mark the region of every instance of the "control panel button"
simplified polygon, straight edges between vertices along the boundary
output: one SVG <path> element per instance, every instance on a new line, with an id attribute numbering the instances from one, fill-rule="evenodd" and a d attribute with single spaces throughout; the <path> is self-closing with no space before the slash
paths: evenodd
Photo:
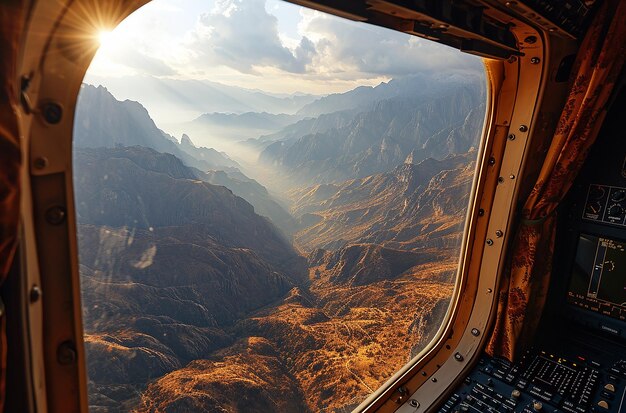
<path id="1" fill-rule="evenodd" d="M 516 399 L 517 399 L 521 396 L 521 392 L 517 389 L 514 389 L 511 394 L 511 398 Z"/>
<path id="2" fill-rule="evenodd" d="M 604 387 L 604 389 L 610 392 L 615 392 L 616 389 L 615 388 L 614 384 L 610 383 L 607 383 Z"/>
<path id="3" fill-rule="evenodd" d="M 605 194 L 605 190 L 603 187 L 599 186 L 591 186 L 590 188 L 589 195 L 589 199 L 601 199 Z"/>
<path id="4" fill-rule="evenodd" d="M 615 205 L 610 206 L 608 212 L 608 216 L 612 218 L 620 218 L 624 212 L 624 208 L 620 205 L 614 204 Z"/>
<path id="5" fill-rule="evenodd" d="M 602 206 L 600 202 L 596 201 L 591 201 L 587 206 L 586 212 L 590 214 L 596 215 L 600 213 Z"/>
<path id="6" fill-rule="evenodd" d="M 603 400 L 601 400 L 596 404 L 600 407 L 604 409 L 609 409 L 609 405 L 607 401 Z"/>
<path id="7" fill-rule="evenodd" d="M 533 409 L 538 412 L 543 410 L 543 405 L 542 403 L 538 401 L 534 401 L 532 405 Z"/>
<path id="8" fill-rule="evenodd" d="M 618 191 L 614 191 L 611 196 L 611 200 L 615 202 L 620 202 L 626 199 L 626 191 L 624 190 L 616 190 Z"/>

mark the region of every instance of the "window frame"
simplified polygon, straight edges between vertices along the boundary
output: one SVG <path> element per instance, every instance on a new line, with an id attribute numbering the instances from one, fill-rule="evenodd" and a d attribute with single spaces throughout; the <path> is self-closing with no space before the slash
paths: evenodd
<path id="1" fill-rule="evenodd" d="M 28 310 L 31 361 L 30 365 L 35 387 L 37 411 L 87 411 L 87 382 L 83 337 L 72 172 L 72 136 L 76 99 L 86 71 L 96 51 L 95 42 L 89 38 L 94 28 L 93 17 L 103 2 L 96 0 L 67 0 L 56 2 L 40 0 L 33 6 L 18 71 L 30 74 L 32 80 L 28 89 L 23 92 L 25 103 L 20 121 L 24 157 L 22 215 L 25 286 L 39 285 L 44 293 L 43 298 L 31 304 Z M 533 150 L 549 141 L 549 130 L 539 130 L 538 119 L 543 106 L 555 107 L 561 102 L 558 94 L 543 101 L 545 88 L 551 86 L 549 77 L 562 56 L 575 48 L 573 41 L 558 40 L 522 21 L 502 12 L 500 18 L 514 25 L 513 31 L 526 53 L 518 58 L 506 60 L 486 60 L 488 99 L 474 182 L 470 198 L 455 288 L 446 316 L 436 336 L 431 343 L 360 405 L 355 412 L 422 412 L 436 406 L 447 389 L 455 385 L 474 364 L 486 341 L 495 313 L 498 285 L 515 219 L 517 199 L 526 189 L 521 178 L 532 172 L 524 169 Z M 111 0 L 105 10 L 111 27 L 115 26 L 148 0 Z M 64 209 L 64 219 L 59 223 L 51 222 L 48 211 L 56 207 Z M 527 36 L 536 36 L 537 42 L 524 44 Z M 61 117 L 57 122 L 52 112 L 61 110 Z M 522 124 L 528 127 L 524 133 L 519 129 Z M 550 49 L 555 42 L 562 47 Z M 417 408 L 410 400 L 418 401 Z"/>

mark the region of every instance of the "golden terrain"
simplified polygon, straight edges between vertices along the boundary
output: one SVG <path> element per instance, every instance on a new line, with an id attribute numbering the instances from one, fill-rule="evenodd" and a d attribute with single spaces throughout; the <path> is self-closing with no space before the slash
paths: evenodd
<path id="1" fill-rule="evenodd" d="M 451 277 L 457 269 L 453 259 L 414 266 L 391 280 L 380 280 L 364 285 L 338 285 L 331 281 L 334 272 L 321 265 L 310 268 L 311 289 L 307 292 L 295 288 L 280 302 L 259 311 L 234 327 L 241 339 L 234 345 L 217 352 L 209 360 L 196 360 L 150 384 L 143 395 L 137 412 L 318 412 L 348 412 L 388 379 L 431 339 L 444 315 L 453 287 Z"/>
<path id="2" fill-rule="evenodd" d="M 474 151 L 439 161 L 430 159 L 417 164 L 404 164 L 386 173 L 331 186 L 308 188 L 295 195 L 295 216 L 314 218 L 300 227 L 294 238 L 305 259 L 295 253 L 284 239 L 271 236 L 271 227 L 248 206 L 223 188 L 200 184 L 157 181 L 153 172 L 142 172 L 121 158 L 117 170 L 131 176 L 143 173 L 142 182 L 153 178 L 173 194 L 169 199 L 174 203 L 184 196 L 187 210 L 178 212 L 175 223 L 158 208 L 141 210 L 149 222 L 164 222 L 153 229 L 116 232 L 104 226 L 83 224 L 79 233 L 82 245 L 100 246 L 103 241 L 122 246 L 116 262 L 98 255 L 98 248 L 84 248 L 81 259 L 82 289 L 86 301 L 97 304 L 85 309 L 88 353 L 92 411 L 152 413 L 203 412 L 349 412 L 428 344 L 441 323 L 454 287 L 458 253 L 473 172 Z M 118 200 L 135 205 L 135 198 L 118 196 Z M 86 159 L 95 164 L 101 161 L 93 155 Z M 140 194 L 143 200 L 154 194 Z"/>

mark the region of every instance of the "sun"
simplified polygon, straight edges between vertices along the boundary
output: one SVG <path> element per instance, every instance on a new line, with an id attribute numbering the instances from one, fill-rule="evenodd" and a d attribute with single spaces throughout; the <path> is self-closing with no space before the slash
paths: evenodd
<path id="1" fill-rule="evenodd" d="M 112 31 L 106 30 L 102 30 L 98 32 L 97 38 L 100 45 L 100 47 L 105 47 L 107 48 L 111 46 L 114 40 L 114 37 Z"/>

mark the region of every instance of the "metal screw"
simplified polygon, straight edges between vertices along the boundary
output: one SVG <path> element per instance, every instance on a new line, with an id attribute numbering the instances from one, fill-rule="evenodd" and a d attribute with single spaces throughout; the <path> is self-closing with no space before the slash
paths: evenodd
<path id="1" fill-rule="evenodd" d="M 480 331 L 476 328 L 474 328 L 471 330 L 471 334 L 474 336 L 478 336 L 480 335 Z"/>
<path id="2" fill-rule="evenodd" d="M 53 206 L 48 209 L 45 213 L 45 218 L 48 223 L 52 225 L 58 225 L 64 222 L 66 215 L 66 211 L 64 207 L 60 206 Z"/>
<path id="3" fill-rule="evenodd" d="M 455 360 L 459 361 L 460 362 L 464 360 L 464 357 L 458 352 L 457 351 L 454 355 Z"/>
<path id="4" fill-rule="evenodd" d="M 508 139 L 512 141 L 516 139 L 516 136 L 514 134 L 510 134 L 509 136 L 508 134 Z"/>
<path id="5" fill-rule="evenodd" d="M 532 57 L 530 60 L 531 64 L 538 64 L 540 63 L 540 59 L 537 57 Z"/>
<path id="6" fill-rule="evenodd" d="M 524 125 L 520 125 L 519 129 L 521 133 L 522 132 L 527 132 L 528 130 L 528 126 Z"/>
<path id="7" fill-rule="evenodd" d="M 504 179 L 501 175 L 498 179 L 499 184 L 500 183 L 503 183 L 504 181 Z"/>
<path id="8" fill-rule="evenodd" d="M 422 376 L 427 376 L 427 372 L 426 371 L 422 371 Z"/>
<path id="9" fill-rule="evenodd" d="M 488 239 L 487 238 L 486 243 L 488 246 L 492 246 L 494 242 L 493 241 L 492 239 Z"/>
<path id="10" fill-rule="evenodd" d="M 431 380 L 431 381 L 435 383 L 436 381 L 437 383 L 437 379 L 433 377 Z"/>
<path id="11" fill-rule="evenodd" d="M 40 170 L 46 168 L 48 165 L 48 159 L 45 157 L 39 157 L 34 160 L 33 165 L 35 168 L 36 169 Z"/>
<path id="12" fill-rule="evenodd" d="M 516 175 L 512 174 L 508 177 L 511 179 L 515 179 L 515 176 Z"/>
<path id="13" fill-rule="evenodd" d="M 478 216 L 484 216 L 485 212 L 484 209 L 480 208 L 482 209 L 479 209 L 478 214 Z"/>
<path id="14" fill-rule="evenodd" d="M 524 42 L 529 44 L 533 44 L 537 41 L 537 37 L 535 36 L 529 36 L 524 39 Z"/>
<path id="15" fill-rule="evenodd" d="M 503 231 L 499 230 L 498 229 L 495 233 L 498 238 L 503 236 Z"/>
<path id="16" fill-rule="evenodd" d="M 409 401 L 409 405 L 414 408 L 420 407 L 418 406 L 420 405 L 418 401 L 414 399 L 412 399 Z"/>
<path id="17" fill-rule="evenodd" d="M 491 288 L 488 288 L 487 291 L 487 293 L 491 294 L 493 291 Z"/>
<path id="18" fill-rule="evenodd" d="M 73 364 L 77 359 L 77 353 L 74 344 L 70 341 L 66 341 L 61 343 L 57 349 L 57 359 L 58 363 L 62 365 L 66 365 Z"/>
<path id="19" fill-rule="evenodd" d="M 30 302 L 33 303 L 37 302 L 41 297 L 42 296 L 42 292 L 39 286 L 34 284 L 31 288 L 30 293 Z"/>
<path id="20" fill-rule="evenodd" d="M 506 7 L 512 7 L 518 4 L 516 3 L 518 2 L 513 1 L 509 1 L 505 3 Z"/>
<path id="21" fill-rule="evenodd" d="M 510 63 L 515 63 L 517 61 L 517 57 L 515 56 L 510 56 L 507 61 Z"/>
<path id="22" fill-rule="evenodd" d="M 493 165 L 497 162 L 496 161 L 494 157 L 490 157 L 488 162 L 490 166 L 491 165 Z"/>
<path id="23" fill-rule="evenodd" d="M 46 122 L 50 124 L 57 124 L 61 121 L 63 113 L 63 109 L 58 103 L 54 102 L 49 102 L 43 105 L 42 112 L 43 116 Z"/>

